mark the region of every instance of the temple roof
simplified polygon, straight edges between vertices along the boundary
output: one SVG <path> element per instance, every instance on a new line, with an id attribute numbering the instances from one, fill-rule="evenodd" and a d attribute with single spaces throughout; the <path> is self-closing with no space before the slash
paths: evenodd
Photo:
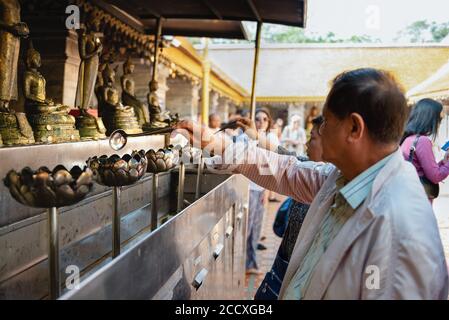
<path id="1" fill-rule="evenodd" d="M 158 18 L 171 19 L 194 19 L 244 21 L 258 21 L 270 23 L 282 24 L 300 27 L 304 27 L 306 18 L 306 0 L 227 0 L 167 0 L 163 1 L 159 0 L 108 0 L 107 2 L 125 11 L 139 20 L 144 21 Z"/>
<path id="2" fill-rule="evenodd" d="M 344 71 L 364 67 L 378 68 L 390 71 L 402 85 L 406 92 L 430 77 L 449 61 L 449 45 L 445 44 L 441 45 L 379 45 L 315 44 L 263 44 L 260 53 L 256 92 L 258 101 L 323 101 L 329 89 L 329 83 L 335 76 Z M 253 45 L 209 45 L 209 56 L 213 63 L 226 72 L 229 77 L 249 92 L 251 91 L 252 70 L 254 55 Z M 449 88 L 449 71 L 436 83 L 432 84 L 431 89 Z"/>
<path id="3" fill-rule="evenodd" d="M 225 0 L 168 0 L 164 1 L 156 0 L 90 0 L 95 4 L 142 33 L 154 34 L 157 27 L 157 19 L 162 18 L 162 35 L 168 35 L 221 38 L 248 39 L 248 34 L 241 21 L 256 21 L 281 24 L 299 27 L 304 27 L 306 18 L 306 0 Z"/>

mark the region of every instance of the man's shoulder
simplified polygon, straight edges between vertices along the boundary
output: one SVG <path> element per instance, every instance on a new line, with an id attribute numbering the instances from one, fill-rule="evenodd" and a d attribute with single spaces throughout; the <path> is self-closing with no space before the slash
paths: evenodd
<path id="1" fill-rule="evenodd" d="M 373 196 L 369 205 L 369 209 L 377 218 L 381 218 L 388 222 L 397 232 L 411 235 L 415 232 L 419 232 L 426 226 L 433 228 L 432 221 L 435 221 L 432 207 L 428 199 L 413 167 L 408 163 L 404 162 L 382 185 Z"/>

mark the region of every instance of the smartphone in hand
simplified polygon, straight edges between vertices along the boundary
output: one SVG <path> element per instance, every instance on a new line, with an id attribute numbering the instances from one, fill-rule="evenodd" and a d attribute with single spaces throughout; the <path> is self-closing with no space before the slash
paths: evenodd
<path id="1" fill-rule="evenodd" d="M 442 146 L 442 150 L 447 151 L 449 150 L 449 141 L 448 141 Z"/>

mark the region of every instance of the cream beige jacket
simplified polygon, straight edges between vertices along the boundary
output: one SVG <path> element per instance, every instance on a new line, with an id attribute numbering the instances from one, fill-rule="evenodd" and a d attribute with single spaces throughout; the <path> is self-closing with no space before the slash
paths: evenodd
<path id="1" fill-rule="evenodd" d="M 375 178 L 371 191 L 368 196 L 342 228 L 316 266 L 310 284 L 305 293 L 304 299 L 448 299 L 448 272 L 435 216 L 414 167 L 406 161 L 398 149 Z M 237 159 L 236 166 L 222 166 L 243 174 L 256 183 L 266 188 L 292 197 L 302 203 L 312 203 L 300 232 L 284 279 L 279 297 L 282 299 L 286 290 L 313 240 L 321 221 L 331 205 L 335 192 L 335 183 L 340 171 L 333 167 L 298 162 L 294 157 L 283 156 L 264 150 L 250 146 L 245 159 Z M 237 145 L 232 152 L 234 158 L 242 157 Z"/>

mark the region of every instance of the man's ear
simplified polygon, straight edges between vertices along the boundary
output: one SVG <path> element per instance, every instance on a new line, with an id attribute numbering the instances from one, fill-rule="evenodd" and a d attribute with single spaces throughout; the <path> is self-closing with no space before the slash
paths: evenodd
<path id="1" fill-rule="evenodd" d="M 360 139 L 363 135 L 366 128 L 365 123 L 363 119 L 360 114 L 356 113 L 351 113 L 348 120 L 349 121 L 350 131 L 348 138 L 348 142 L 354 142 Z"/>

